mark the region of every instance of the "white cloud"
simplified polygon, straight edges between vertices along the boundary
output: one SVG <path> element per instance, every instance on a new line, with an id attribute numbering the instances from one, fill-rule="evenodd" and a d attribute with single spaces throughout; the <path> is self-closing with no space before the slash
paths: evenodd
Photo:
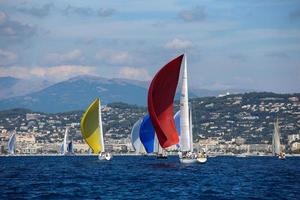
<path id="1" fill-rule="evenodd" d="M 104 50 L 102 50 L 96 53 L 96 59 L 101 60 L 110 64 L 128 64 L 132 58 L 130 54 L 128 52 L 124 51 L 105 50 Z"/>
<path id="2" fill-rule="evenodd" d="M 13 63 L 17 60 L 18 56 L 13 52 L 8 51 L 1 49 L 0 50 L 0 65 L 8 65 Z"/>
<path id="3" fill-rule="evenodd" d="M 179 17 L 180 17 L 185 21 L 202 21 L 206 18 L 205 7 L 196 6 L 195 8 L 188 10 L 184 10 L 179 13 Z"/>
<path id="4" fill-rule="evenodd" d="M 0 24 L 6 21 L 7 17 L 5 13 L 1 11 L 0 12 Z"/>
<path id="5" fill-rule="evenodd" d="M 94 67 L 89 66 L 73 65 L 59 65 L 61 66 L 43 67 L 35 67 L 31 68 L 19 67 L 5 67 L 1 68 L 0 75 L 1 76 L 10 76 L 23 79 L 28 79 L 37 78 L 49 80 L 54 81 L 58 81 L 65 80 L 72 77 L 80 75 L 90 75 L 94 74 L 96 68 Z"/>
<path id="6" fill-rule="evenodd" d="M 75 49 L 69 52 L 63 53 L 50 53 L 47 55 L 46 56 L 46 61 L 50 62 L 55 63 L 69 62 L 79 60 L 83 58 L 81 50 L 77 49 Z"/>
<path id="7" fill-rule="evenodd" d="M 119 70 L 119 74 L 120 78 L 132 79 L 139 80 L 144 80 L 142 81 L 149 80 L 151 78 L 149 74 L 148 75 L 148 71 L 144 68 L 125 67 L 124 67 Z"/>
<path id="8" fill-rule="evenodd" d="M 179 50 L 182 49 L 187 49 L 192 47 L 193 45 L 191 41 L 178 38 L 176 38 L 166 44 L 165 47 L 169 49 L 175 49 Z"/>

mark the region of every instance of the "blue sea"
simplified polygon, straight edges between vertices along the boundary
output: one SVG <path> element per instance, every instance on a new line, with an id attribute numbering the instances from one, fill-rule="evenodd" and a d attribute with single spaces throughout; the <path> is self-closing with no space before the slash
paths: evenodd
<path id="1" fill-rule="evenodd" d="M 111 161 L 98 161 L 96 156 L 54 156 L 16 157 L 0 157 L 0 199 L 300 199 L 300 157 L 289 157 L 285 160 L 280 160 L 270 157 L 249 157 L 245 158 L 229 157 L 220 157 L 210 158 L 206 164 L 194 164 L 188 165 L 180 164 L 177 157 L 171 157 L 167 160 L 158 160 L 154 157 L 148 156 L 114 156 Z"/>

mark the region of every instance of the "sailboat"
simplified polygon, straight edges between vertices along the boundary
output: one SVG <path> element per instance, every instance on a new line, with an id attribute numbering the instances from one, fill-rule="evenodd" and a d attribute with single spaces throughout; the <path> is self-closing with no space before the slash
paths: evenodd
<path id="1" fill-rule="evenodd" d="M 10 155 L 14 155 L 15 151 L 16 134 L 16 132 L 13 132 L 9 139 L 8 144 L 8 152 Z"/>
<path id="2" fill-rule="evenodd" d="M 147 113 L 147 115 L 137 121 L 134 125 L 131 132 L 131 143 L 137 154 L 143 154 L 144 152 L 157 154 L 157 159 L 166 159 L 167 157 L 167 153 L 165 149 L 161 147 L 158 140 L 153 126 L 149 115 Z M 177 128 L 178 127 L 180 127 L 179 121 L 180 117 L 179 113 L 181 112 L 179 110 L 174 116 L 175 124 L 176 122 L 176 129 L 180 131 L 180 128 Z"/>
<path id="3" fill-rule="evenodd" d="M 66 155 L 68 151 L 67 149 L 67 145 L 68 133 L 68 128 L 66 128 L 64 136 L 64 138 L 63 142 L 61 146 L 61 153 L 62 155 Z"/>
<path id="4" fill-rule="evenodd" d="M 111 153 L 105 152 L 105 147 L 104 142 L 102 125 L 101 110 L 101 106 L 100 99 L 98 98 L 92 102 L 84 114 L 81 120 L 80 126 L 82 135 L 84 139 L 92 150 L 94 154 L 99 154 L 98 158 L 100 159 L 98 160 L 110 160 L 112 157 Z"/>
<path id="5" fill-rule="evenodd" d="M 272 155 L 274 156 L 278 156 L 279 159 L 285 159 L 285 153 L 280 150 L 280 133 L 279 128 L 278 117 L 276 121 L 274 124 L 274 130 L 272 140 Z"/>
<path id="6" fill-rule="evenodd" d="M 180 147 L 179 158 L 181 163 L 196 163 L 197 161 L 197 156 L 193 151 L 193 142 L 191 114 L 191 110 L 189 109 L 188 96 L 188 91 L 187 62 L 186 55 L 184 58 L 184 64 L 182 76 L 182 84 L 180 100 L 180 129 L 181 133 L 180 140 Z M 202 160 L 206 163 L 201 157 L 201 162 Z"/>

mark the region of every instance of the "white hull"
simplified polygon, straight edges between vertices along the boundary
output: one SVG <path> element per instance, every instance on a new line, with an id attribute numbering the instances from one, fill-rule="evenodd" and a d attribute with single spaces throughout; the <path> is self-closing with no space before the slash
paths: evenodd
<path id="1" fill-rule="evenodd" d="M 99 154 L 98 159 L 101 160 L 107 160 L 108 161 L 112 159 L 112 155 L 110 153 L 106 153 L 104 154 Z"/>
<path id="2" fill-rule="evenodd" d="M 187 158 L 180 158 L 180 162 L 186 164 L 190 164 L 198 162 L 197 161 L 197 159 Z"/>
<path id="3" fill-rule="evenodd" d="M 197 161 L 200 163 L 206 163 L 207 162 L 207 158 L 206 157 L 204 158 L 197 158 Z"/>

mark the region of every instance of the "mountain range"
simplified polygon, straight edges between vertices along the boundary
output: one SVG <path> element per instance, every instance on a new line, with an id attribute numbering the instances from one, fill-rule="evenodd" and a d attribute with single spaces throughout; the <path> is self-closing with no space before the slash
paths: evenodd
<path id="1" fill-rule="evenodd" d="M 138 81 L 126 79 L 110 79 L 94 76 L 78 76 L 62 82 L 51 84 L 48 82 L 40 82 L 33 87 L 29 87 L 26 91 L 9 93 L 9 90 L 14 91 L 18 90 L 13 90 L 17 85 L 26 82 L 22 80 L 9 77 L 4 77 L 0 78 L 1 89 L 2 99 L 0 101 L 0 110 L 16 108 L 25 108 L 37 111 L 50 113 L 63 112 L 73 110 L 84 110 L 96 97 L 100 97 L 103 105 L 104 104 L 115 102 L 122 102 L 130 104 L 135 104 L 141 106 L 146 106 L 147 100 L 147 94 L 149 82 Z M 198 89 L 190 89 L 190 97 L 213 96 L 217 96 L 225 91 L 214 91 Z M 180 93 L 177 93 L 176 98 L 178 99 Z M 5 99 L 3 97 L 6 93 L 7 95 Z M 23 87 L 29 86 L 25 84 Z"/>

